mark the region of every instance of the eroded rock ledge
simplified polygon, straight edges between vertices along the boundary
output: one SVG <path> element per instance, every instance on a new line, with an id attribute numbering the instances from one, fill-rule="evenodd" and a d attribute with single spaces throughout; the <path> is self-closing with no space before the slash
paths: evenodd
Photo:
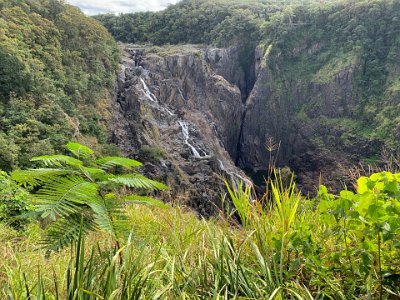
<path id="1" fill-rule="evenodd" d="M 246 79 L 243 71 L 233 63 L 238 60 L 236 49 L 218 49 L 212 48 L 204 49 L 194 46 L 182 46 L 178 48 L 148 48 L 126 44 L 123 48 L 123 56 L 118 74 L 118 80 L 112 114 L 113 120 L 110 125 L 112 134 L 111 141 L 120 146 L 127 155 L 146 162 L 143 170 L 146 174 L 167 184 L 172 187 L 163 197 L 167 200 L 181 201 L 195 208 L 204 216 L 216 212 L 223 190 L 222 176 L 247 179 L 244 173 L 236 167 L 232 158 L 237 156 L 241 124 L 244 108 L 240 87 L 246 89 Z"/>

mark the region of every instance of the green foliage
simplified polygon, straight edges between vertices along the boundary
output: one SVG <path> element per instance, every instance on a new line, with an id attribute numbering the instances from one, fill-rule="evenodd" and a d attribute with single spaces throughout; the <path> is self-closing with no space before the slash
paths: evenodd
<path id="1" fill-rule="evenodd" d="M 332 257 L 337 261 L 343 256 L 348 260 L 351 273 L 354 280 L 371 281 L 378 281 L 381 295 L 383 291 L 384 280 L 394 275 L 398 276 L 400 265 L 399 255 L 400 249 L 400 174 L 394 174 L 387 172 L 373 174 L 370 178 L 360 177 L 357 183 L 357 193 L 345 190 L 341 192 L 339 197 L 328 194 L 326 188 L 322 186 L 318 196 L 324 199 L 319 204 L 319 208 L 324 217 L 325 222 L 345 246 L 345 251 L 332 253 Z"/>
<path id="2" fill-rule="evenodd" d="M 178 208 L 166 210 L 141 206 L 125 207 L 126 216 L 132 225 L 132 232 L 126 242 L 117 249 L 107 233 L 84 236 L 85 228 L 81 218 L 64 219 L 69 231 L 78 237 L 77 243 L 68 250 L 47 258 L 36 249 L 36 244 L 30 245 L 24 242 L 13 252 L 10 259 L 0 261 L 0 268 L 4 266 L 4 273 L 0 273 L 1 293 L 11 299 L 11 295 L 38 297 L 45 294 L 47 298 L 88 299 L 148 299 L 346 299 L 396 299 L 400 296 L 399 283 L 400 266 L 398 242 L 399 236 L 399 186 L 400 174 L 391 174 L 386 172 L 358 179 L 357 192 L 344 191 L 338 195 L 331 195 L 323 185 L 317 198 L 311 201 L 299 195 L 293 181 L 283 182 L 279 173 L 270 180 L 271 193 L 259 200 L 250 197 L 251 193 L 243 185 L 234 184 L 229 193 L 235 203 L 235 218 L 203 220 Z M 41 276 L 32 272 L 37 261 L 40 267 Z M 235 221 L 238 214 L 244 226 L 239 226 Z M 1 249 L 9 249 L 6 242 L 0 244 Z M 127 196 L 126 200 L 137 200 L 135 196 Z M 97 226 L 92 218 L 89 226 Z"/>
<path id="3" fill-rule="evenodd" d="M 18 230 L 22 229 L 27 222 L 27 220 L 22 218 L 21 217 L 33 209 L 29 195 L 29 193 L 20 187 L 13 181 L 9 177 L 6 172 L 0 171 L 0 222 L 4 223 Z"/>
<path id="4" fill-rule="evenodd" d="M 253 253 L 265 275 L 281 297 L 285 298 L 285 282 L 298 281 L 303 282 L 314 297 L 317 295 L 338 298 L 349 298 L 363 294 L 373 297 L 387 298 L 391 295 L 399 295 L 398 280 L 400 272 L 400 174 L 382 172 L 358 179 L 357 192 L 343 191 L 337 196 L 330 194 L 325 186 L 321 186 L 314 203 L 308 201 L 295 191 L 295 186 L 292 180 L 286 188 L 281 178 L 275 174 L 276 179 L 269 182 L 271 195 L 267 194 L 263 201 L 250 201 L 250 194 L 240 185 L 237 190 L 228 187 L 229 194 L 242 223 L 254 236 Z"/>
<path id="5" fill-rule="evenodd" d="M 31 157 L 60 151 L 59 145 L 63 145 L 74 136 L 78 138 L 82 135 L 96 136 L 100 143 L 105 143 L 102 110 L 108 91 L 113 87 L 119 52 L 114 40 L 98 22 L 84 15 L 78 9 L 57 0 L 24 0 L 20 1 L 2 0 L 0 6 L 0 143 L 4 150 L 0 155 L 0 167 L 10 172 L 13 168 L 32 166 Z"/>
<path id="6" fill-rule="evenodd" d="M 225 1 L 220 0 L 213 1 L 184 0 L 175 5 L 172 5 L 163 11 L 155 13 L 146 13 L 124 14 L 117 16 L 109 14 L 94 17 L 101 22 L 117 40 L 134 43 L 151 43 L 156 45 L 185 43 L 204 44 L 216 43 L 222 45 L 231 45 L 237 42 L 243 43 L 243 39 L 254 45 L 259 37 L 258 24 L 264 15 L 274 9 L 271 5 L 267 5 L 260 1 L 254 1 L 250 0 L 244 1 L 233 0 Z"/>
<path id="7" fill-rule="evenodd" d="M 80 219 L 84 220 L 81 226 L 84 231 L 99 229 L 108 233 L 113 239 L 117 239 L 123 232 L 129 229 L 123 209 L 125 203 L 143 203 L 153 205 L 166 206 L 161 202 L 150 197 L 140 196 L 126 196 L 126 193 L 130 194 L 130 190 L 134 189 L 140 193 L 150 190 L 161 190 L 166 189 L 165 185 L 147 178 L 139 173 L 133 172 L 120 174 L 116 167 L 120 167 L 124 170 L 129 170 L 142 164 L 129 158 L 113 157 L 95 158 L 93 150 L 83 145 L 71 142 L 65 146 L 74 157 L 63 155 L 49 155 L 32 158 L 32 161 L 43 163 L 47 168 L 12 171 L 12 179 L 25 186 L 31 187 L 35 211 L 40 218 L 50 223 L 43 241 L 51 250 L 58 250 L 78 238 Z"/>
<path id="8" fill-rule="evenodd" d="M 16 96 L 23 96 L 30 88 L 30 80 L 29 75 L 26 74 L 25 65 L 17 59 L 18 58 L 7 52 L 4 48 L 0 46 L 0 99 L 8 100 L 12 92 Z"/>
<path id="9" fill-rule="evenodd" d="M 318 2 L 308 1 L 301 3 L 295 1 L 270 17 L 263 25 L 263 44 L 270 47 L 264 62 L 271 80 L 265 84 L 275 93 L 269 98 L 269 107 L 277 103 L 285 103 L 285 110 L 288 115 L 301 114 L 303 121 L 290 120 L 287 128 L 301 126 L 305 121 L 314 131 L 313 136 L 317 141 L 319 136 L 323 141 L 322 146 L 314 143 L 315 147 L 344 152 L 357 152 L 353 147 L 358 144 L 371 145 L 361 156 L 378 156 L 382 145 L 394 150 L 399 146 L 396 130 L 398 126 L 399 105 L 397 100 L 399 96 L 396 88 L 400 70 L 397 57 L 399 46 L 398 36 L 399 30 L 399 2 L 390 0 L 337 1 Z M 352 120 L 355 126 L 344 128 L 343 124 L 348 118 Z M 300 97 L 287 97 L 299 92 Z M 329 122 L 335 119 L 339 122 Z"/>

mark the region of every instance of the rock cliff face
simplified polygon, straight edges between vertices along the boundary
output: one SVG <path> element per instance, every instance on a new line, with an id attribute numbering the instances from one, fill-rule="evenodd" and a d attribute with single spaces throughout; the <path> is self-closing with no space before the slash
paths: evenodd
<path id="1" fill-rule="evenodd" d="M 290 66 L 284 59 L 279 60 L 280 52 L 263 58 L 263 63 L 256 63 L 257 80 L 253 89 L 246 102 L 237 163 L 241 168 L 255 172 L 262 172 L 267 169 L 270 160 L 269 141 L 273 141 L 272 156 L 276 156 L 277 167 L 289 166 L 297 175 L 297 181 L 303 192 L 315 192 L 321 180 L 333 191 L 341 190 L 349 173 L 349 168 L 366 158 L 378 156 L 383 146 L 382 141 L 371 134 L 361 134 L 360 124 L 366 121 L 361 121 L 363 100 L 355 78 L 360 71 L 360 63 L 357 59 L 349 60 L 345 63 L 324 64 L 314 70 L 309 70 L 301 77 L 302 68 L 307 68 L 309 61 L 302 61 L 300 57 L 312 57 L 314 50 L 321 48 L 318 44 L 299 49 L 293 48 L 291 61 L 297 62 Z"/>
<path id="2" fill-rule="evenodd" d="M 236 157 L 244 105 L 239 87 L 245 87 L 247 81 L 241 68 L 232 68 L 231 62 L 237 60 L 234 50 L 224 49 L 202 49 L 191 46 L 180 47 L 176 52 L 172 49 L 148 49 L 132 46 L 126 46 L 118 75 L 118 84 L 113 107 L 113 116 L 111 141 L 117 144 L 130 156 L 146 162 L 143 172 L 173 187 L 162 197 L 187 203 L 205 215 L 213 213 L 218 205 L 223 187 L 222 176 L 248 180 L 242 171 L 236 167 L 231 157 Z"/>
<path id="3" fill-rule="evenodd" d="M 332 132 L 331 128 L 316 120 L 321 116 L 328 118 L 342 118 L 350 115 L 350 108 L 352 104 L 352 68 L 342 70 L 332 81 L 323 84 L 311 83 L 307 86 L 303 87 L 294 81 L 285 83 L 282 89 L 276 88 L 270 72 L 265 66 L 259 70 L 257 81 L 246 103 L 246 110 L 240 144 L 240 150 L 238 163 L 240 167 L 257 171 L 262 171 L 267 169 L 269 162 L 270 154 L 267 148 L 271 140 L 274 145 L 271 155 L 276 155 L 278 167 L 289 166 L 297 175 L 304 192 L 311 192 L 317 188 L 319 174 L 324 174 L 324 182 L 328 185 L 334 181 L 334 175 L 340 172 L 340 164 L 348 164 L 348 154 L 332 147 L 328 150 L 318 144 L 319 138 L 326 139 L 339 138 L 341 134 Z M 302 119 L 302 107 L 306 107 L 306 118 Z"/>
<path id="4" fill-rule="evenodd" d="M 154 47 L 124 46 L 124 53 L 118 76 L 118 86 L 113 107 L 113 120 L 110 124 L 112 142 L 118 144 L 128 155 L 146 162 L 144 170 L 147 174 L 174 187 L 163 198 L 178 199 L 196 208 L 203 214 L 212 214 L 224 190 L 221 175 L 250 182 L 241 169 L 252 175 L 265 174 L 272 156 L 277 167 L 289 166 L 296 174 L 299 187 L 306 193 L 314 193 L 321 179 L 332 191 L 341 189 L 349 167 L 363 159 L 379 155 L 383 142 L 365 130 L 360 134 L 360 124 L 369 124 L 359 120 L 363 106 L 362 97 L 357 84 L 361 62 L 350 54 L 347 60 L 339 62 L 335 58 L 310 70 L 302 71 L 304 67 L 312 65 L 310 61 L 302 61 L 301 56 L 309 59 L 324 47 L 320 44 L 294 47 L 290 52 L 296 63 L 292 65 L 282 58 L 279 51 L 270 52 L 257 48 L 253 62 L 247 66 L 242 66 L 239 48 L 201 48 L 196 46 Z M 272 144 L 272 154 L 267 148 Z"/>

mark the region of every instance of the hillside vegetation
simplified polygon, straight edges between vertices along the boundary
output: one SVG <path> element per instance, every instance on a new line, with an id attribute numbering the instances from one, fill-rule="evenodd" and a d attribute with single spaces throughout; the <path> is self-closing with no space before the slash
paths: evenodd
<path id="1" fill-rule="evenodd" d="M 260 104 L 249 118 L 249 122 L 258 118 L 262 124 L 250 125 L 248 134 L 254 131 L 254 126 L 260 127 L 261 136 L 270 134 L 276 142 L 281 141 L 283 150 L 278 164 L 287 165 L 298 172 L 311 167 L 306 164 L 321 153 L 323 157 L 313 164 L 320 170 L 331 161 L 337 161 L 338 154 L 342 159 L 344 165 L 359 163 L 380 163 L 382 150 L 394 154 L 400 145 L 399 65 L 400 41 L 400 5 L 398 1 L 389 0 L 327 1 L 244 1 L 234 0 L 226 1 L 184 0 L 160 12 L 96 16 L 118 41 L 136 43 L 166 44 L 199 43 L 223 47 L 236 46 L 242 49 L 242 61 L 247 68 L 254 60 L 254 50 L 257 45 L 262 58 L 262 67 L 265 72 L 258 78 L 257 95 Z M 244 168 L 258 170 L 262 167 L 251 161 L 264 161 L 269 157 L 261 144 L 258 151 L 265 153 L 256 158 L 246 157 L 249 149 L 239 155 L 239 165 Z M 309 157 L 303 158 L 305 149 L 311 151 Z M 251 144 L 252 140 L 244 140 L 243 144 Z"/>
<path id="2" fill-rule="evenodd" d="M 385 0 L 372 1 L 346 1 L 328 5 L 299 7 L 276 17 L 274 22 L 268 22 L 265 27 L 266 37 L 261 44 L 268 50 L 264 58 L 272 81 L 266 84 L 274 91 L 274 97 L 269 104 L 285 98 L 289 112 L 296 115 L 287 126 L 315 126 L 324 127 L 314 138 L 313 144 L 361 156 L 367 163 L 384 147 L 394 150 L 400 146 L 400 91 L 399 87 L 400 67 L 400 2 Z M 367 144 L 364 155 L 354 148 Z M 298 94 L 290 99 L 285 93 L 291 95 Z"/>
<path id="3" fill-rule="evenodd" d="M 115 241 L 106 231 L 84 236 L 78 233 L 78 242 L 69 248 L 45 257 L 46 250 L 38 250 L 38 241 L 44 233 L 35 223 L 31 223 L 24 235 L 0 226 L 1 251 L 0 270 L 0 294 L 6 299 L 23 299 L 31 297 L 38 299 L 225 299 L 396 299 L 400 296 L 399 284 L 400 268 L 400 175 L 383 172 L 367 177 L 361 177 L 357 183 L 357 192 L 342 191 L 339 196 L 330 195 L 322 185 L 317 198 L 310 201 L 295 191 L 293 183 L 288 183 L 286 187 L 280 179 L 270 181 L 271 187 L 264 198 L 251 203 L 249 190 L 229 190 L 234 206 L 211 220 L 201 220 L 196 216 L 179 208 L 164 209 L 126 206 L 124 211 L 127 217 L 124 228 L 131 232 L 128 238 L 120 239 L 121 244 L 115 245 Z"/>
<path id="4" fill-rule="evenodd" d="M 105 104 L 109 91 L 113 86 L 119 54 L 114 40 L 104 28 L 96 21 L 83 15 L 78 9 L 55 0 L 0 0 L 0 167 L 5 170 L 27 166 L 31 157 L 45 153 L 51 153 L 73 137 L 89 140 L 94 144 L 107 142 L 102 117 L 107 108 Z"/>
<path id="5" fill-rule="evenodd" d="M 0 169 L 0 198 L 0 299 L 66 299 L 70 300 L 129 299 L 400 299 L 400 182 L 399 163 L 391 170 L 352 178 L 349 188 L 334 194 L 322 184 L 314 198 L 304 196 L 299 190 L 289 169 L 276 169 L 272 163 L 259 198 L 251 187 L 235 179 L 225 180 L 225 188 L 215 216 L 206 219 L 180 206 L 180 199 L 170 199 L 169 205 L 156 199 L 169 189 L 164 184 L 145 177 L 138 169 L 142 164 L 135 160 L 107 154 L 117 150 L 105 145 L 108 99 L 113 87 L 119 55 L 115 41 L 99 22 L 84 15 L 77 9 L 58 0 L 0 0 Z M 339 1 L 215 1 L 185 0 L 161 12 L 98 16 L 114 36 L 126 42 L 162 44 L 198 43 L 241 47 L 244 65 L 249 66 L 255 53 L 260 54 L 258 78 L 254 88 L 258 90 L 246 107 L 249 124 L 242 127 L 245 136 L 272 131 L 285 147 L 281 160 L 292 164 L 288 157 L 303 159 L 313 168 L 315 149 L 322 153 L 321 161 L 347 158 L 374 161 L 384 146 L 392 153 L 399 149 L 400 2 L 391 0 Z M 153 96 L 143 80 L 144 95 Z M 265 153 L 265 145 L 258 141 L 258 145 Z M 297 144 L 291 139 L 300 136 Z M 301 141 L 307 148 L 298 147 Z"/>

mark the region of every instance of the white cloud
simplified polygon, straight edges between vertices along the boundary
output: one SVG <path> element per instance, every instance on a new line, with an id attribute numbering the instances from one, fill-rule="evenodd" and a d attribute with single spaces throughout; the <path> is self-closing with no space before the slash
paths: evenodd
<path id="1" fill-rule="evenodd" d="M 170 4 L 176 4 L 179 0 L 126 0 L 66 0 L 66 2 L 79 7 L 83 12 L 89 15 L 93 15 L 103 13 L 124 13 L 144 11 L 156 11 L 161 10 L 165 8 Z"/>

